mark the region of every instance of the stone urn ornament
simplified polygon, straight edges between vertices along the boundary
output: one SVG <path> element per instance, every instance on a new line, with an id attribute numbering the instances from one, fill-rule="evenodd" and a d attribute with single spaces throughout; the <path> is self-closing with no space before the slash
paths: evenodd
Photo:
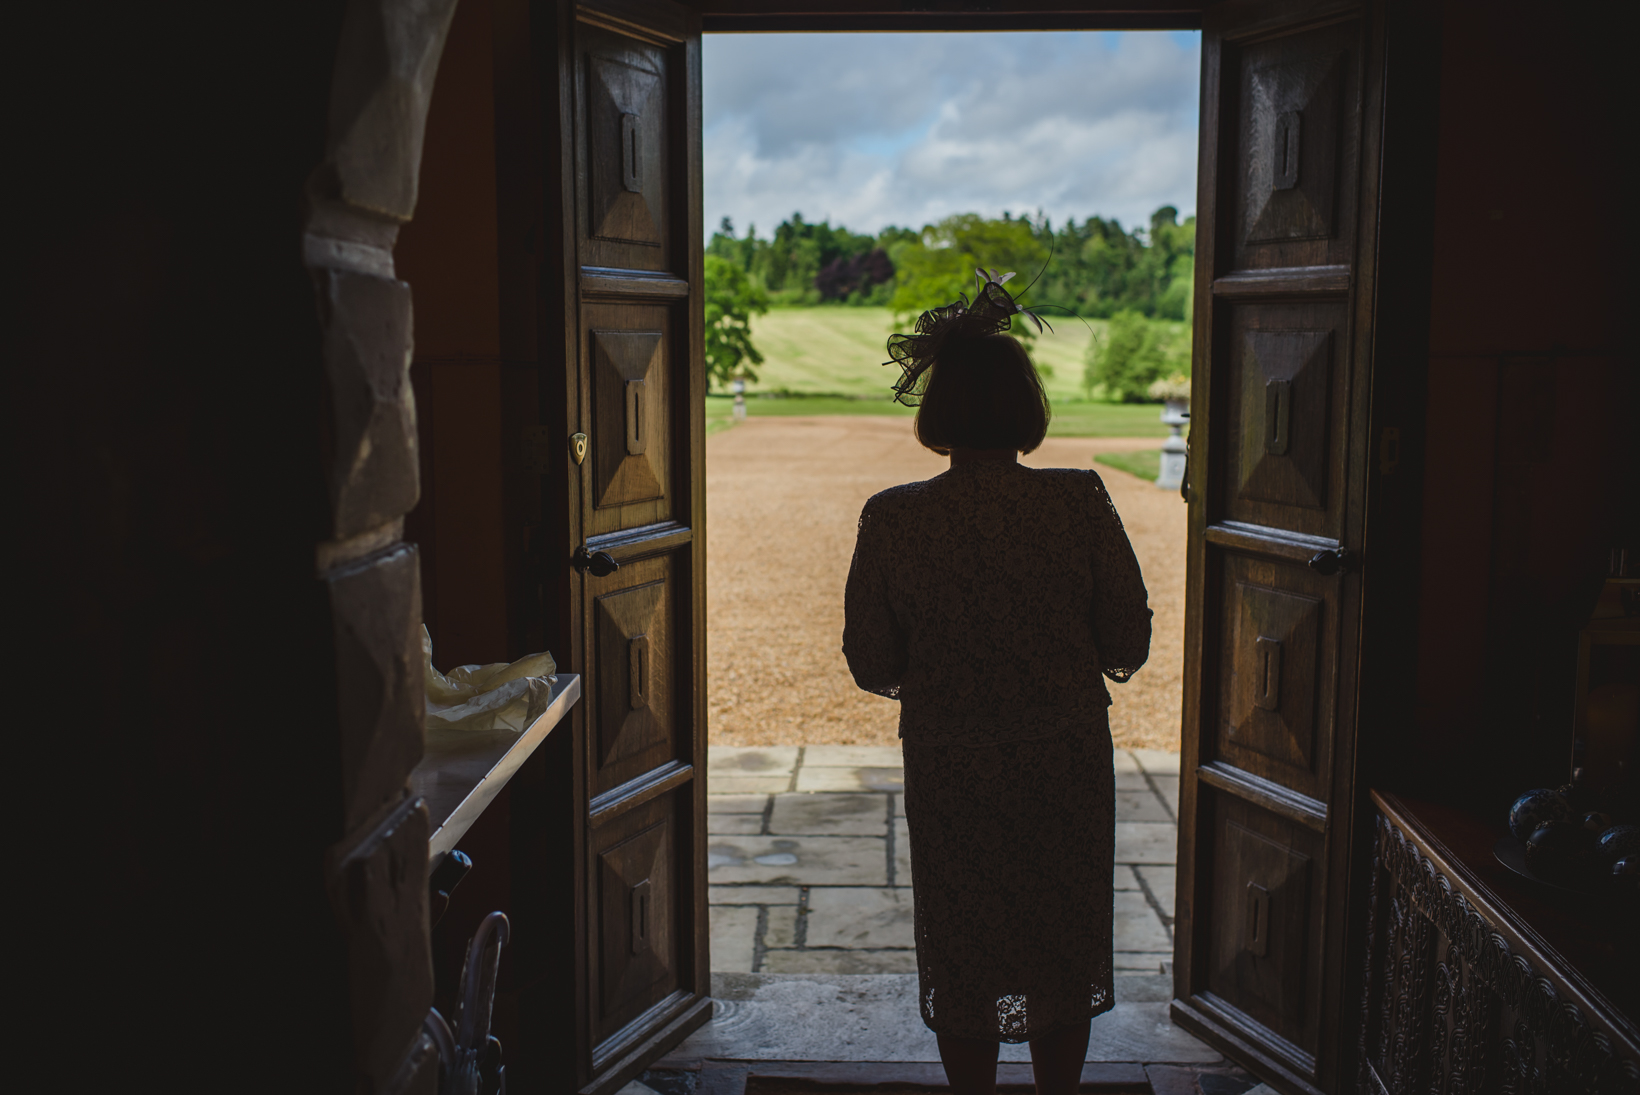
<path id="1" fill-rule="evenodd" d="M 1151 383 L 1147 391 L 1150 397 L 1165 403 L 1160 420 L 1170 427 L 1170 436 L 1163 442 L 1156 486 L 1161 489 L 1179 490 L 1184 479 L 1187 465 L 1187 444 L 1181 431 L 1190 421 L 1190 378 L 1180 374 Z"/>

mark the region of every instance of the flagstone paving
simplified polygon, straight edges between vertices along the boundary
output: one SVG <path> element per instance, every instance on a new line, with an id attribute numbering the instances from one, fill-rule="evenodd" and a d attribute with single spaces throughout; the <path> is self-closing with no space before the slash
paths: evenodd
<path id="1" fill-rule="evenodd" d="M 903 808 L 903 775 L 897 747 L 820 745 L 796 747 L 711 747 L 709 753 L 708 866 L 714 972 L 774 974 L 901 974 L 915 971 L 909 838 Z M 1113 878 L 1115 965 L 1119 975 L 1170 973 L 1174 903 L 1178 754 L 1154 750 L 1118 750 L 1115 755 L 1117 789 L 1116 862 Z"/>

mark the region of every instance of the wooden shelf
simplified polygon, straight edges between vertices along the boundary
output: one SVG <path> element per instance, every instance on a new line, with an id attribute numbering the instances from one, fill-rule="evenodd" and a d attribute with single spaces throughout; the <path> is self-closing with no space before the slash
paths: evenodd
<path id="1" fill-rule="evenodd" d="M 412 793 L 426 800 L 433 827 L 429 843 L 429 858 L 435 862 L 448 854 L 521 766 L 559 724 L 582 695 L 581 676 L 558 673 L 551 700 L 544 713 L 521 734 L 506 732 L 474 733 L 445 730 L 427 730 L 425 755 L 411 775 Z"/>

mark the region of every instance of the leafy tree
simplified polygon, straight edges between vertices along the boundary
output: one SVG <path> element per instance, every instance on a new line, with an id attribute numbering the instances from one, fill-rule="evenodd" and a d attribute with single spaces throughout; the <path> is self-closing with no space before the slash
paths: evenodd
<path id="1" fill-rule="evenodd" d="M 1188 339 L 1183 357 L 1175 340 L 1169 338 L 1166 327 L 1150 320 L 1135 310 L 1124 310 L 1110 319 L 1106 337 L 1090 344 L 1083 380 L 1084 393 L 1091 397 L 1096 387 L 1103 387 L 1106 399 L 1123 402 L 1151 402 L 1148 389 L 1156 381 L 1170 375 L 1189 376 Z"/>
<path id="2" fill-rule="evenodd" d="M 750 315 L 768 312 L 767 294 L 755 284 L 743 268 L 720 254 L 705 255 L 705 360 L 709 378 L 723 384 L 739 374 L 756 381 L 756 373 L 751 367 L 763 363 L 764 357 L 751 342 Z"/>
<path id="3" fill-rule="evenodd" d="M 1032 219 L 1033 229 L 1045 245 L 1052 243 L 1055 256 L 1032 296 L 1036 301 L 1064 307 L 1085 316 L 1108 317 L 1127 309 L 1158 318 L 1186 318 L 1193 279 L 1194 217 L 1178 224 L 1176 208 L 1165 206 L 1152 215 L 1150 230 L 1125 230 L 1118 221 L 1092 217 L 1079 224 L 1073 219 L 1056 230 L 1045 217 Z"/>
<path id="4" fill-rule="evenodd" d="M 759 238 L 754 225 L 740 238 L 726 217 L 706 250 L 746 273 L 752 287 L 765 291 L 767 303 L 797 305 L 828 303 L 888 305 L 904 323 L 928 307 L 943 305 L 974 291 L 974 267 L 1015 271 L 1019 276 L 1010 286 L 1016 293 L 1031 284 L 1026 304 L 1061 308 L 1082 316 L 1110 318 L 1130 312 L 1145 320 L 1189 321 L 1193 296 L 1195 220 L 1179 221 L 1175 207 L 1163 206 L 1150 216 L 1148 227 L 1126 229 L 1116 220 L 1093 217 L 1056 226 L 1044 216 L 985 218 L 975 214 L 958 215 L 920 229 L 887 227 L 874 238 L 825 222 L 809 223 L 798 213 L 779 225 L 770 239 Z M 1142 326 L 1153 344 L 1114 350 L 1118 359 L 1153 363 L 1157 354 L 1171 362 L 1171 372 L 1188 373 L 1188 338 L 1181 340 L 1167 326 Z M 1113 397 L 1137 398 L 1142 385 L 1107 389 Z M 1091 358 L 1084 376 L 1091 387 L 1101 386 Z M 1028 337 L 1034 333 L 1027 323 L 1015 323 L 1015 333 Z M 1124 319 L 1127 339 L 1140 329 Z"/>
<path id="5" fill-rule="evenodd" d="M 1019 279 L 1008 287 L 1018 295 L 1047 263 L 1049 251 L 1026 220 L 982 218 L 976 214 L 960 214 L 925 228 L 916 242 L 903 245 L 893 254 L 896 270 L 895 290 L 889 304 L 899 323 L 908 323 L 924 310 L 952 303 L 960 294 L 972 299 L 976 288 L 975 270 L 980 267 L 999 272 L 1014 271 Z M 1035 333 L 1027 321 L 1015 321 L 1015 333 L 1029 337 Z"/>
<path id="6" fill-rule="evenodd" d="M 736 238 L 733 223 L 729 217 L 724 217 L 717 232 L 712 237 L 706 249 L 707 255 L 714 255 L 732 262 L 741 269 L 749 272 L 754 258 L 760 246 L 767 248 L 767 242 L 757 238 L 755 225 L 749 226 L 745 238 Z"/>
<path id="7" fill-rule="evenodd" d="M 822 297 L 816 281 L 822 270 L 839 260 L 846 261 L 875 249 L 873 237 L 855 234 L 842 227 L 833 227 L 826 221 L 816 224 L 807 223 L 799 213 L 776 227 L 773 239 L 753 260 L 750 270 L 755 276 L 761 275 L 769 291 L 781 302 L 799 304 L 814 304 Z"/>
<path id="8" fill-rule="evenodd" d="M 748 273 L 754 283 L 765 290 L 774 304 L 807 305 L 823 302 L 887 305 L 895 272 L 890 249 L 917 232 L 891 227 L 875 238 L 824 222 L 812 224 L 796 213 L 777 227 L 772 239 L 759 238 L 753 225 L 744 237 L 736 238 L 732 221 L 725 217 L 705 250 L 734 263 Z"/>
<path id="9" fill-rule="evenodd" d="M 874 296 L 873 288 L 887 284 L 894 278 L 895 268 L 884 249 L 876 249 L 846 259 L 840 256 L 834 259 L 818 273 L 815 279 L 815 287 L 823 301 L 861 300 Z"/>

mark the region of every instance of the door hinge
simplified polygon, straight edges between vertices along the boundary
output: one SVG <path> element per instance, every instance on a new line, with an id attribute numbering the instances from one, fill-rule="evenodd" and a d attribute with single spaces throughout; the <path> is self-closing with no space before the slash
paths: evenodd
<path id="1" fill-rule="evenodd" d="M 540 475 L 547 473 L 550 468 L 553 455 L 552 432 L 548 426 L 534 425 L 523 428 L 520 450 L 523 464 L 531 474 Z"/>

